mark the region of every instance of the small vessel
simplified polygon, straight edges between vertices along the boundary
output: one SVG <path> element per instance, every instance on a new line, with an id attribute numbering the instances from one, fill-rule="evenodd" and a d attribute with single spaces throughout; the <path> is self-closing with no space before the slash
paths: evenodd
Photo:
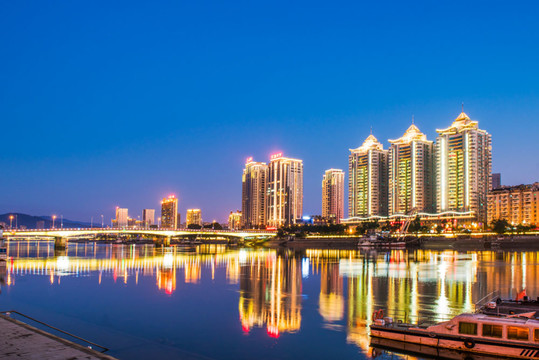
<path id="1" fill-rule="evenodd" d="M 394 238 L 384 237 L 376 235 L 371 235 L 369 236 L 365 236 L 359 239 L 358 243 L 358 247 L 385 247 L 398 248 L 402 248 L 406 246 L 406 241 L 400 241 Z"/>
<path id="2" fill-rule="evenodd" d="M 7 247 L 5 243 L 5 239 L 3 237 L 3 230 L 0 229 L 0 261 L 6 261 L 7 259 Z"/>
<path id="3" fill-rule="evenodd" d="M 385 345 L 394 348 L 399 348 L 395 344 L 402 344 L 404 348 L 413 348 L 415 352 L 432 355 L 434 347 L 438 350 L 451 350 L 451 352 L 474 354 L 484 356 L 492 356 L 500 358 L 517 358 L 526 359 L 539 357 L 539 321 L 536 317 L 536 312 L 511 315 L 505 314 L 499 315 L 480 313 L 463 314 L 456 316 L 450 320 L 430 326 L 421 326 L 399 322 L 395 323 L 391 318 L 375 313 L 374 322 L 370 327 L 373 346 L 382 345 L 389 340 L 392 345 Z M 449 356 L 446 358 L 458 358 Z"/>

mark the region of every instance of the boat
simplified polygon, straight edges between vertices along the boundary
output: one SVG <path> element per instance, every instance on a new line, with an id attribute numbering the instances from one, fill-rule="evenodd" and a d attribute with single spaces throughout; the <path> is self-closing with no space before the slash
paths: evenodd
<path id="1" fill-rule="evenodd" d="M 515 299 L 503 299 L 499 296 L 487 302 L 483 305 L 479 307 L 478 311 L 488 314 L 505 314 L 512 315 L 522 313 L 536 312 L 539 315 L 539 296 L 537 299 L 533 299 L 527 296 L 525 288 L 522 291 L 518 293 Z"/>
<path id="2" fill-rule="evenodd" d="M 358 247 L 385 247 L 398 248 L 402 248 L 406 247 L 406 241 L 399 241 L 393 238 L 385 237 L 377 235 L 371 235 L 369 236 L 364 236 L 358 240 Z"/>
<path id="3" fill-rule="evenodd" d="M 7 259 L 7 247 L 5 243 L 5 239 L 3 237 L 3 230 L 0 229 L 0 261 L 6 261 Z"/>
<path id="4" fill-rule="evenodd" d="M 539 320 L 534 312 L 511 315 L 506 314 L 466 313 L 458 315 L 448 321 L 429 326 L 424 326 L 394 322 L 392 318 L 384 317 L 378 311 L 374 316 L 374 321 L 370 328 L 373 344 L 379 344 L 386 340 L 391 340 L 394 349 L 397 342 L 404 346 L 413 347 L 415 352 L 419 351 L 430 357 L 433 353 L 433 348 L 460 352 L 466 354 L 472 354 L 484 356 L 493 356 L 498 358 L 525 359 L 539 357 Z"/>

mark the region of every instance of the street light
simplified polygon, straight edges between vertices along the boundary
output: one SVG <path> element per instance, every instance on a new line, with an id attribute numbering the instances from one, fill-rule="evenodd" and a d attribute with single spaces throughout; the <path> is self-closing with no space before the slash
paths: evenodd
<path id="1" fill-rule="evenodd" d="M 54 229 L 55 228 L 54 223 L 57 216 L 55 215 L 53 215 L 52 218 L 52 228 Z"/>
<path id="2" fill-rule="evenodd" d="M 102 223 L 102 228 L 104 228 L 104 217 L 105 216 L 101 215 Z"/>
<path id="3" fill-rule="evenodd" d="M 10 222 L 10 229 L 12 229 L 12 222 L 14 218 L 14 216 L 12 215 L 9 216 Z"/>
<path id="4" fill-rule="evenodd" d="M 158 217 L 158 228 L 162 227 L 161 226 L 161 217 Z"/>

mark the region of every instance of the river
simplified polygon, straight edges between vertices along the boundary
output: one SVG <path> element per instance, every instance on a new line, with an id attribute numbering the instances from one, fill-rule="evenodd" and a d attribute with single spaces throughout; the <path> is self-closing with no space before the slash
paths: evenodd
<path id="1" fill-rule="evenodd" d="M 411 321 L 442 321 L 462 312 L 473 311 L 476 302 L 496 290 L 506 299 L 525 287 L 529 295 L 538 296 L 539 252 L 454 251 L 398 250 L 387 251 L 309 250 L 298 251 L 251 248 L 230 249 L 223 245 L 202 245 L 191 247 L 156 248 L 152 245 L 119 245 L 87 243 L 70 243 L 66 251 L 55 252 L 51 242 L 9 242 L 7 267 L 1 269 L 0 311 L 15 310 L 108 348 L 108 354 L 123 359 L 173 358 L 190 359 L 322 359 L 413 358 L 390 352 L 374 352 L 369 346 L 368 325 L 372 312 L 382 308 L 386 316 Z"/>

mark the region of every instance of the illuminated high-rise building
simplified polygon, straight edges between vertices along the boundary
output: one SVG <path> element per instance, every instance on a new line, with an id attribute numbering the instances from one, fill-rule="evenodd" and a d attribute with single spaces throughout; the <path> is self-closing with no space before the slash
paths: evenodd
<path id="1" fill-rule="evenodd" d="M 233 212 L 231 211 L 229 215 L 228 222 L 228 228 L 231 230 L 237 230 L 241 228 L 242 212 L 240 211 Z"/>
<path id="2" fill-rule="evenodd" d="M 473 212 L 477 221 L 483 224 L 487 221 L 487 193 L 490 188 L 491 174 L 491 136 L 484 130 L 479 130 L 477 121 L 473 121 L 462 111 L 449 128 L 436 130 L 439 135 L 436 142 L 436 161 L 437 171 L 436 194 L 437 212 L 455 211 L 460 212 Z"/>
<path id="3" fill-rule="evenodd" d="M 145 227 L 149 227 L 155 224 L 155 209 L 143 209 L 143 223 Z"/>
<path id="4" fill-rule="evenodd" d="M 202 222 L 201 211 L 200 209 L 187 209 L 186 218 L 186 227 L 187 227 L 192 224 L 202 226 Z"/>
<path id="5" fill-rule="evenodd" d="M 349 217 L 366 217 L 375 215 L 382 216 L 386 216 L 388 211 L 388 151 L 383 149 L 383 146 L 371 133 L 359 148 L 354 149 L 350 149 L 351 153 L 349 156 Z"/>
<path id="6" fill-rule="evenodd" d="M 339 169 L 330 169 L 325 171 L 322 182 L 322 217 L 335 223 L 340 223 L 341 218 L 344 218 L 344 171 Z"/>
<path id="7" fill-rule="evenodd" d="M 265 227 L 266 223 L 266 193 L 267 175 L 268 167 L 266 163 L 260 162 L 254 162 L 252 157 L 247 159 L 242 178 L 242 226 L 245 228 L 256 228 Z"/>
<path id="8" fill-rule="evenodd" d="M 303 211 L 303 161 L 301 160 L 283 157 L 281 152 L 271 156 L 268 170 L 266 200 L 266 213 L 267 225 L 274 227 L 279 227 L 285 225 L 295 224 L 297 220 L 301 219 Z"/>
<path id="9" fill-rule="evenodd" d="M 167 198 L 163 198 L 161 205 L 161 227 L 171 229 L 177 229 L 177 221 L 178 199 L 175 195 L 171 195 Z"/>
<path id="10" fill-rule="evenodd" d="M 435 176 L 433 146 L 433 142 L 428 140 L 424 134 L 412 123 L 401 138 L 394 140 L 388 140 L 391 144 L 389 151 L 389 215 L 400 214 L 408 214 L 413 208 L 420 212 L 426 212 L 431 213 L 435 211 Z"/>
<path id="11" fill-rule="evenodd" d="M 128 209 L 126 208 L 122 208 L 116 207 L 116 217 L 115 221 L 113 221 L 117 227 L 127 227 L 128 225 Z"/>

